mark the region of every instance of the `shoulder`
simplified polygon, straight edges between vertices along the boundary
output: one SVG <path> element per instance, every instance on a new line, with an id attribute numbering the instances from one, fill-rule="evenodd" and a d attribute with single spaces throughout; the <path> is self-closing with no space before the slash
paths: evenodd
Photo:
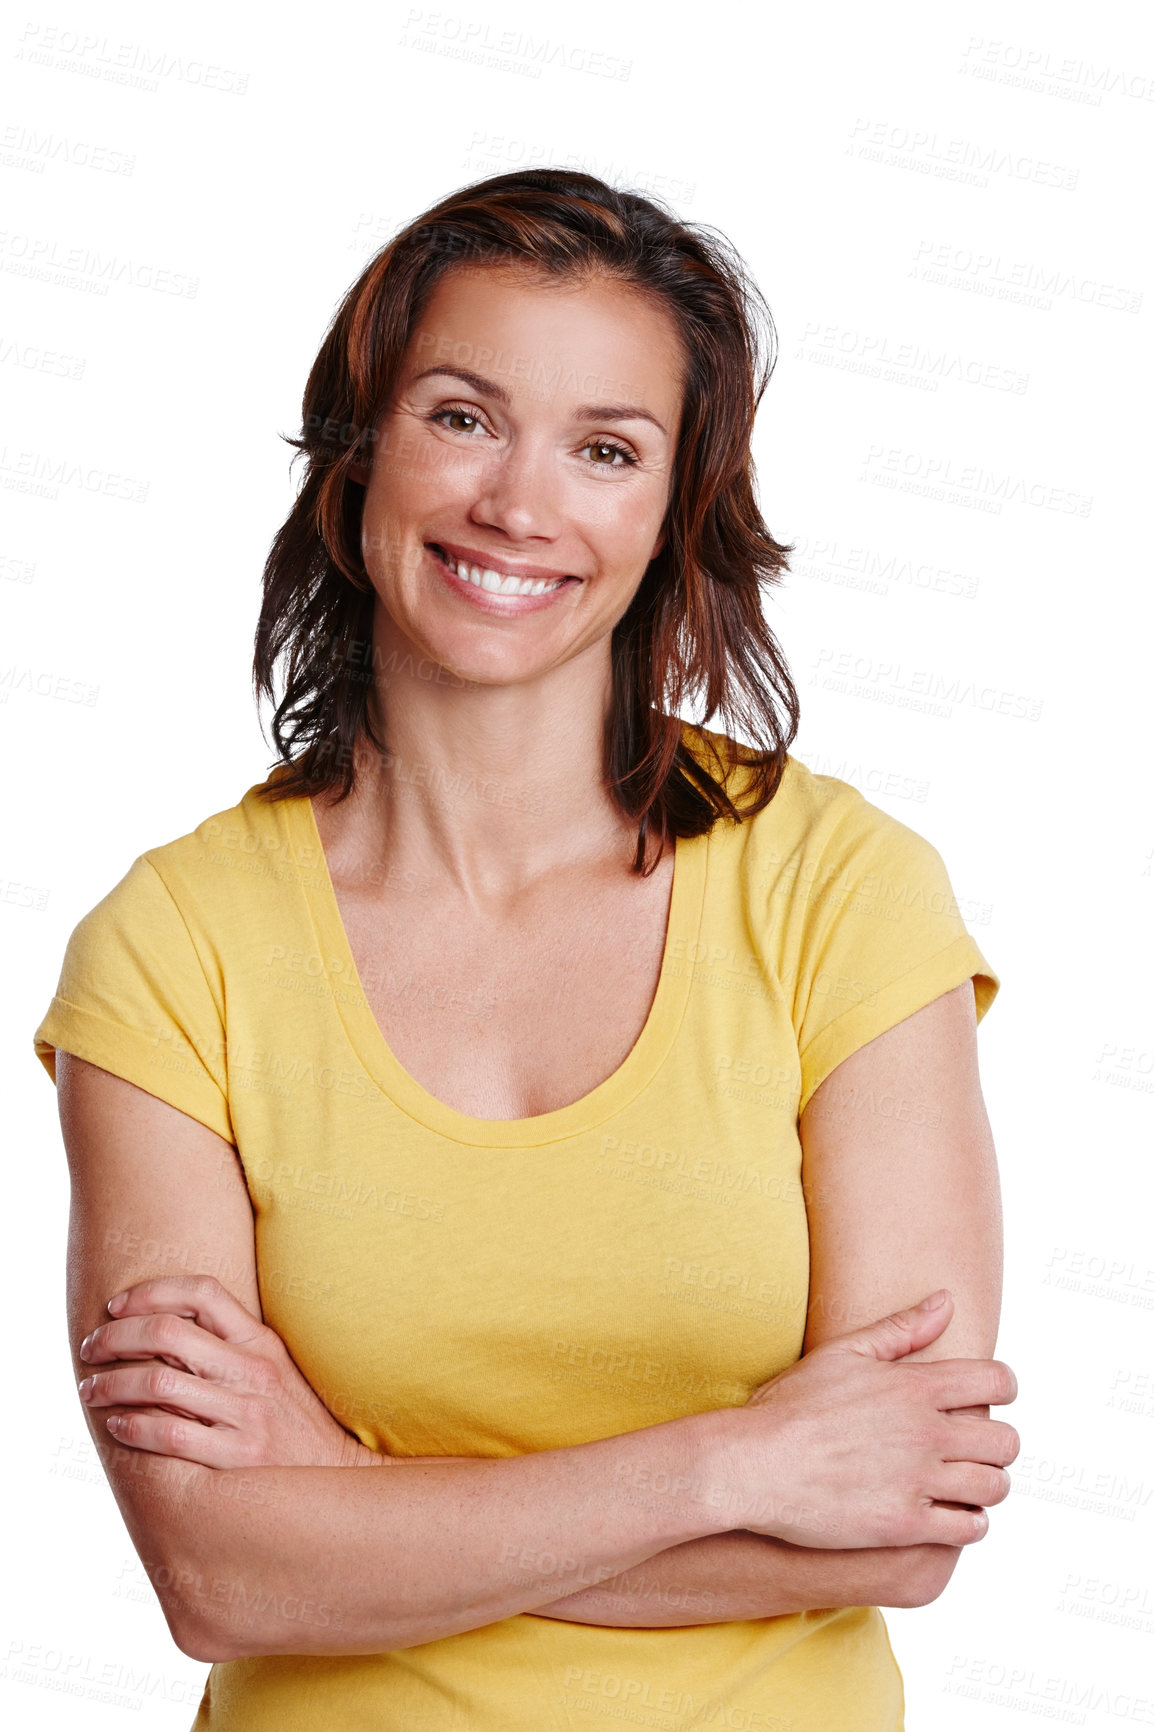
<path id="1" fill-rule="evenodd" d="M 846 859 L 861 854 L 901 862 L 927 858 L 936 852 L 927 838 L 869 800 L 858 788 L 839 778 L 813 771 L 798 759 L 790 755 L 778 794 L 764 811 L 771 814 L 776 806 L 776 823 L 772 819 L 764 828 L 772 830 L 778 843 L 809 853 L 816 851 Z"/>
<path id="2" fill-rule="evenodd" d="M 137 930 L 177 923 L 199 924 L 202 917 L 237 916 L 252 899 L 268 892 L 269 879 L 298 878 L 306 871 L 315 871 L 323 860 L 304 800 L 269 800 L 263 792 L 275 782 L 275 773 L 264 782 L 252 785 L 236 804 L 212 813 L 185 834 L 146 849 L 76 927 L 79 943 L 88 934 L 105 934 L 113 925 Z"/>
<path id="3" fill-rule="evenodd" d="M 295 883 L 323 867 L 323 855 L 306 798 L 298 797 L 280 800 L 267 798 L 267 791 L 275 782 L 275 775 L 251 787 L 235 805 L 209 815 L 186 834 L 147 850 L 136 864 L 148 867 L 176 899 L 202 905 L 243 903 L 253 896 L 267 896 L 271 883 Z"/>
<path id="4" fill-rule="evenodd" d="M 68 1051 L 158 1097 L 200 1121 L 227 1140 L 233 1140 L 229 1110 L 225 1028 L 232 981 L 253 979 L 253 947 L 283 913 L 256 872 L 277 871 L 276 861 L 290 851 L 301 822 L 282 810 L 293 803 L 259 799 L 264 783 L 251 788 L 238 803 L 208 816 L 190 832 L 140 853 L 123 876 L 78 922 L 68 939 L 54 996 L 34 1035 L 35 1052 L 54 1079 L 56 1051 Z"/>
<path id="5" fill-rule="evenodd" d="M 926 838 L 870 801 L 857 787 L 837 777 L 816 772 L 792 754 L 787 754 L 780 783 L 771 801 L 758 812 L 736 824 L 722 819 L 715 828 L 716 841 L 723 849 L 758 862 L 766 872 L 803 860 L 891 862 L 896 868 L 920 862 L 932 865 L 937 852 Z M 747 779 L 741 764 L 741 747 L 721 733 L 698 726 L 686 727 L 685 744 L 707 767 L 726 766 L 726 787 L 739 807 Z"/>
<path id="6" fill-rule="evenodd" d="M 860 936 L 870 926 L 888 932 L 887 943 L 899 943 L 895 922 L 908 934 L 911 918 L 919 911 L 934 917 L 935 924 L 957 922 L 958 910 L 943 857 L 928 838 L 875 805 L 855 787 L 835 777 L 818 774 L 791 757 L 777 798 L 751 822 L 759 837 L 753 847 L 760 870 L 759 881 L 779 910 L 787 902 L 793 906 L 794 917 L 822 943 L 835 923 Z"/>

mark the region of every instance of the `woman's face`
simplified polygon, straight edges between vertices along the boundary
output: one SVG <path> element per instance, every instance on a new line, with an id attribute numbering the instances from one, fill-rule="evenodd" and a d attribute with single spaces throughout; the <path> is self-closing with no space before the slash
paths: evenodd
<path id="1" fill-rule="evenodd" d="M 363 557 L 378 598 L 375 644 L 395 647 L 398 633 L 421 654 L 461 678 L 489 685 L 531 681 L 601 642 L 607 666 L 608 634 L 627 608 L 661 542 L 680 420 L 684 354 L 671 316 L 636 291 L 601 277 L 585 283 L 543 281 L 513 267 L 458 267 L 441 278 L 409 345 L 393 399 L 379 421 L 361 528 Z"/>

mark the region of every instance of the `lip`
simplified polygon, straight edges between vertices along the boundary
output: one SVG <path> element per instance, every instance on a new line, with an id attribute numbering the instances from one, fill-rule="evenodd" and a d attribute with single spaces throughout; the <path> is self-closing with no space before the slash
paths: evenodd
<path id="1" fill-rule="evenodd" d="M 443 542 L 425 544 L 433 549 L 441 548 L 456 560 L 485 569 L 492 570 L 503 576 L 512 576 L 522 579 L 540 579 L 551 580 L 570 577 L 574 575 L 558 569 L 510 561 L 463 545 Z"/>
<path id="2" fill-rule="evenodd" d="M 425 550 L 442 582 L 456 594 L 492 616 L 507 618 L 541 610 L 557 603 L 559 597 L 572 595 L 570 584 L 582 581 L 570 578 L 549 591 L 536 595 L 501 595 L 486 591 L 460 577 L 442 559 L 436 549 L 443 548 L 447 552 L 456 552 L 447 544 L 426 544 Z M 459 557 L 471 564 L 481 565 L 481 559 L 470 559 L 463 552 Z M 541 577 L 556 577 L 563 574 L 545 572 L 537 568 Z M 481 569 L 501 570 L 499 566 L 493 565 Z M 523 575 L 533 576 L 531 569 Z"/>

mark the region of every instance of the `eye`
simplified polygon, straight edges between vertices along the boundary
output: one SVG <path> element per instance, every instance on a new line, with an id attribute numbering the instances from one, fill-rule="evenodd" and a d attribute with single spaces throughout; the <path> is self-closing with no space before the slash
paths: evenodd
<path id="1" fill-rule="evenodd" d="M 606 468 L 635 465 L 639 459 L 623 447 L 610 441 L 598 440 L 590 442 L 581 449 L 593 452 L 592 466 Z M 624 461 L 619 465 L 613 460 L 618 456 Z"/>
<path id="2" fill-rule="evenodd" d="M 482 425 L 479 417 L 471 411 L 457 405 L 448 405 L 431 412 L 427 418 L 431 422 L 446 426 L 449 431 L 468 434 Z M 468 426 L 452 425 L 453 422 L 460 423 L 468 423 Z"/>
<path id="3" fill-rule="evenodd" d="M 463 404 L 442 404 L 439 409 L 434 409 L 425 417 L 426 421 L 432 421 L 449 433 L 458 433 L 465 438 L 470 438 L 486 430 L 482 418 L 482 412 L 477 409 L 466 409 Z"/>

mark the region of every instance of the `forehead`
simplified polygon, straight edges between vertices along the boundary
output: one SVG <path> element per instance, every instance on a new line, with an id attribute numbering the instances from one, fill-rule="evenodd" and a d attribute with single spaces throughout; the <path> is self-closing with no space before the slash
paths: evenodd
<path id="1" fill-rule="evenodd" d="M 407 355 L 409 371 L 422 371 L 438 362 L 491 377 L 509 388 L 544 376 L 557 384 L 571 379 L 574 396 L 588 397 L 595 380 L 605 390 L 640 397 L 657 413 L 671 414 L 680 403 L 685 363 L 683 346 L 673 314 L 658 298 L 608 276 L 554 277 L 533 268 L 503 264 L 455 266 L 438 281 L 413 332 Z"/>

